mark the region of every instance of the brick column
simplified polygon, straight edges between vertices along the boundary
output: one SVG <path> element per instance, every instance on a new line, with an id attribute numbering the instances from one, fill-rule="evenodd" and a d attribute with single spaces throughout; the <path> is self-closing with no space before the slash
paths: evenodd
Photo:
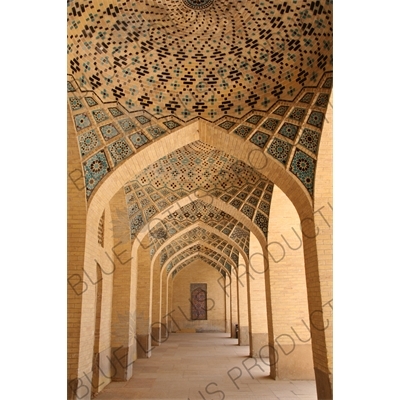
<path id="1" fill-rule="evenodd" d="M 136 269 L 133 262 L 135 258 L 132 254 L 132 247 L 129 228 L 129 220 L 126 208 L 125 194 L 122 188 L 113 198 L 110 203 L 110 207 L 113 224 L 113 246 L 110 255 L 113 259 L 115 269 L 113 275 L 112 320 L 112 362 L 116 370 L 113 376 L 113 380 L 118 381 L 125 381 L 130 379 L 132 375 L 132 366 L 137 357 L 136 346 L 134 335 L 136 328 L 136 282 L 137 278 Z"/>
<path id="2" fill-rule="evenodd" d="M 237 295 L 238 311 L 239 337 L 239 345 L 244 346 L 249 344 L 249 326 L 248 303 L 248 292 L 247 281 L 246 266 L 242 255 L 239 252 L 239 264 L 237 270 L 237 289 L 238 297 Z"/>
<path id="3" fill-rule="evenodd" d="M 268 236 L 268 256 L 269 264 L 271 317 L 273 326 L 273 337 L 270 344 L 276 356 L 275 365 L 275 379 L 314 379 L 308 305 L 307 300 L 307 290 L 305 274 L 303 243 L 299 216 L 293 204 L 279 188 L 275 185 L 272 197 L 269 219 Z"/>
<path id="4" fill-rule="evenodd" d="M 249 264 L 247 276 L 249 313 L 249 331 L 250 357 L 265 357 L 264 347 L 268 345 L 268 330 L 266 289 L 265 280 L 265 273 L 268 267 L 265 259 L 263 255 L 263 251 L 259 242 L 253 233 L 250 232 L 250 247 Z M 261 356 L 259 351 L 262 351 Z"/>
<path id="5" fill-rule="evenodd" d="M 147 358 L 151 357 L 152 344 L 151 343 L 151 318 L 152 296 L 152 278 L 153 272 L 151 268 L 151 262 L 149 240 L 148 235 L 142 239 L 142 240 L 137 252 L 137 265 L 138 269 L 137 288 L 137 329 L 136 333 L 137 347 L 137 352 L 138 358 Z"/>
<path id="6" fill-rule="evenodd" d="M 157 256 L 157 258 L 154 262 L 153 269 L 153 289 L 152 312 L 151 337 L 153 346 L 159 346 L 162 342 L 161 336 L 162 332 L 161 325 L 162 320 L 161 317 L 161 282 L 160 271 L 161 273 L 160 264 L 160 256 Z"/>
<path id="7" fill-rule="evenodd" d="M 230 286 L 230 296 L 229 300 L 230 300 L 231 311 L 230 316 L 231 314 L 231 336 L 232 338 L 236 338 L 236 324 L 238 324 L 238 309 L 237 298 L 238 300 L 237 291 L 237 284 L 236 267 L 232 266 Z"/>

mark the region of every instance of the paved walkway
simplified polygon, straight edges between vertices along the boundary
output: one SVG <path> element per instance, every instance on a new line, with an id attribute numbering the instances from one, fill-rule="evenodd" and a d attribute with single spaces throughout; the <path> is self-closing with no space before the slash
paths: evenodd
<path id="1" fill-rule="evenodd" d="M 315 381 L 275 381 L 267 377 L 270 369 L 259 360 L 259 365 L 263 368 L 264 372 L 257 366 L 253 367 L 255 360 L 248 358 L 249 346 L 237 346 L 237 339 L 232 339 L 225 333 L 176 333 L 170 335 L 167 341 L 153 350 L 151 359 L 138 359 L 133 365 L 133 377 L 127 382 L 113 382 L 104 389 L 95 399 L 100 400 L 148 399 L 157 400 L 165 399 L 186 400 L 228 400 L 232 399 L 257 400 L 277 399 L 282 400 L 317 400 Z"/>

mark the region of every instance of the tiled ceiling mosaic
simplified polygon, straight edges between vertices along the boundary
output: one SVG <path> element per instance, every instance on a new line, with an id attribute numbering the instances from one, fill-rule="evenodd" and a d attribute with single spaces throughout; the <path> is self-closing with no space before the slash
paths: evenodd
<path id="1" fill-rule="evenodd" d="M 195 191 L 201 190 L 208 194 L 203 200 L 212 203 L 213 198 L 218 198 L 239 210 L 248 218 L 256 224 L 266 236 L 268 225 L 268 218 L 273 185 L 251 167 L 224 152 L 217 150 L 210 146 L 198 141 L 169 154 L 147 168 L 133 181 L 125 186 L 126 199 L 128 210 L 128 214 L 131 220 L 131 234 L 133 239 L 150 219 L 160 212 L 169 208 L 181 199 L 192 195 L 195 201 Z M 214 215 L 217 211 L 213 211 L 210 215 Z M 193 220 L 199 219 L 193 216 Z"/>
<path id="2" fill-rule="evenodd" d="M 207 256 L 207 258 L 211 259 L 220 264 L 227 269 L 229 274 L 234 263 L 229 257 L 222 255 L 218 252 L 204 245 L 196 244 L 175 256 L 167 265 L 167 274 L 176 266 L 183 261 L 189 258 L 195 254 L 199 254 L 201 256 Z"/>
<path id="3" fill-rule="evenodd" d="M 251 143 L 255 149 L 276 160 L 304 186 L 312 199 L 319 144 L 332 87 L 332 0 L 317 1 L 303 0 L 284 1 L 206 0 L 78 0 L 68 2 L 68 70 L 67 84 L 68 100 L 80 153 L 88 202 L 104 180 L 125 162 L 167 135 L 174 134 L 189 122 L 201 118 L 217 126 L 219 130 Z M 160 255 L 161 267 L 166 263 L 173 276 L 180 270 L 199 258 L 223 273 L 237 263 L 239 253 L 233 242 L 249 254 L 249 229 L 232 216 L 218 209 L 212 201 L 217 198 L 235 208 L 267 236 L 273 184 L 250 166 L 222 151 L 198 141 L 166 155 L 145 169 L 124 186 L 132 240 L 151 221 L 151 256 L 170 239 Z M 156 217 L 189 196 L 192 202 L 157 221 Z M 203 226 L 214 227 L 222 235 L 216 235 Z M 197 240 L 203 245 L 188 249 Z M 183 249 L 187 249 L 175 259 L 170 258 Z"/>
<path id="4" fill-rule="evenodd" d="M 233 245 L 228 243 L 226 239 L 224 239 L 217 235 L 208 231 L 203 228 L 197 227 L 182 235 L 166 246 L 164 250 L 162 251 L 160 259 L 160 266 L 162 267 L 170 258 L 183 249 L 191 245 L 193 242 L 200 241 L 208 246 L 208 248 L 214 248 L 228 257 L 233 261 L 234 265 L 237 265 L 239 260 L 239 252 Z"/>
<path id="5" fill-rule="evenodd" d="M 179 262 L 172 271 L 171 276 L 172 274 L 172 278 L 176 278 L 174 277 L 184 268 L 188 266 L 194 262 L 198 260 L 204 261 L 206 263 L 210 265 L 218 271 L 219 271 L 224 278 L 226 275 L 226 270 L 224 269 L 228 267 L 222 265 L 221 263 L 216 261 L 201 254 L 194 254 L 184 261 L 179 264 Z"/>
<path id="6" fill-rule="evenodd" d="M 187 233 L 180 235 L 179 232 L 186 228 L 201 222 L 215 229 L 220 232 L 223 239 L 226 236 L 233 241 L 244 250 L 245 254 L 249 255 L 249 230 L 233 217 L 214 206 L 201 200 L 196 200 L 171 213 L 163 219 L 152 225 L 150 232 L 150 237 L 152 241 L 153 253 L 170 238 L 176 236 L 174 240 L 181 236 L 183 240 L 187 240 L 191 242 L 200 239 L 202 235 L 201 231 L 193 231 L 191 234 Z M 133 216 L 130 221 L 131 225 L 131 234 L 134 238 L 136 234 L 145 224 L 143 220 L 143 214 L 140 212 Z"/>
<path id="7" fill-rule="evenodd" d="M 232 0 L 148 0 L 124 1 L 77 0 L 68 2 L 68 72 L 70 79 L 82 92 L 94 92 L 94 101 L 110 102 L 117 101 L 128 110 L 139 114 L 145 111 L 159 118 L 173 115 L 186 122 L 199 116 L 210 121 L 216 121 L 225 116 L 240 118 L 253 110 L 265 111 L 278 100 L 291 101 L 305 88 L 316 88 L 326 72 L 332 71 L 332 1 L 295 0 L 291 1 L 274 0 L 264 1 Z M 242 135 L 247 129 L 240 129 Z"/>
<path id="8" fill-rule="evenodd" d="M 326 110 L 329 100 L 329 88 L 333 80 L 329 77 L 322 81 L 318 90 L 302 92 L 293 103 L 282 102 L 271 109 L 271 113 L 254 112 L 239 124 L 227 119 L 218 124 L 221 129 L 255 145 L 257 149 L 279 161 L 286 169 L 297 177 L 306 188 L 312 198 L 314 190 L 314 177 L 320 139 Z M 100 107 L 92 97 L 87 96 L 82 100 L 72 92 L 69 101 L 75 125 L 85 179 L 87 199 L 106 176 L 125 161 L 162 137 L 184 126 L 177 119 L 169 118 L 159 122 L 147 113 L 134 117 L 117 105 Z M 197 142 L 198 154 L 202 151 L 201 145 Z M 204 144 L 205 152 L 210 150 Z"/>

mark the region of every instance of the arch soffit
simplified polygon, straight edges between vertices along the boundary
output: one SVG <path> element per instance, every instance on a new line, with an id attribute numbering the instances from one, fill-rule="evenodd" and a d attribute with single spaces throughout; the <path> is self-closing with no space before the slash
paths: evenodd
<path id="1" fill-rule="evenodd" d="M 201 240 L 198 240 L 188 245 L 184 248 L 180 250 L 175 254 L 167 259 L 161 267 L 160 270 L 161 275 L 166 267 L 167 269 L 168 264 L 173 263 L 175 259 L 192 248 L 200 247 L 201 248 L 203 247 L 210 251 L 218 254 L 222 257 L 229 261 L 232 266 L 236 268 L 235 264 L 236 264 L 234 260 L 229 256 L 227 254 L 216 248 L 211 247 L 209 244 Z M 197 254 L 208 255 L 203 249 L 199 250 L 195 250 L 184 259 L 178 261 L 176 265 L 177 265 L 181 262 L 183 262 L 188 259 L 194 254 L 199 253 Z M 216 262 L 219 260 L 215 260 Z"/>
<path id="2" fill-rule="evenodd" d="M 227 276 L 230 282 L 231 278 L 230 273 L 226 268 L 226 267 L 213 259 L 207 255 L 199 253 L 195 253 L 190 257 L 181 261 L 176 265 L 167 273 L 166 277 L 167 285 L 171 279 L 172 281 L 174 271 L 179 270 L 175 273 L 177 274 L 183 270 L 184 268 L 189 267 L 193 264 L 193 262 L 199 259 L 205 262 L 215 269 L 215 265 L 219 264 L 217 269 L 220 268 L 226 272 L 226 278 Z"/>

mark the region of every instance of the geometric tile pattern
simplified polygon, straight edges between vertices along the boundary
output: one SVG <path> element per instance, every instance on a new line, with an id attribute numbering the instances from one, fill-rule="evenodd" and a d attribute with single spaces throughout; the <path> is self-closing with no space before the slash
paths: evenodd
<path id="1" fill-rule="evenodd" d="M 162 123 L 169 129 L 172 130 L 176 128 L 177 127 L 181 126 L 180 124 L 172 120 L 168 120 L 170 121 L 166 121 Z"/>
<path id="2" fill-rule="evenodd" d="M 313 92 L 309 92 L 307 93 L 299 100 L 301 103 L 305 103 L 307 104 L 311 103 L 312 100 L 314 96 L 314 93 Z"/>
<path id="3" fill-rule="evenodd" d="M 117 117 L 123 115 L 124 115 L 122 111 L 115 107 L 112 107 L 108 109 L 112 115 L 112 116 Z"/>
<path id="4" fill-rule="evenodd" d="M 151 121 L 150 120 L 150 119 L 144 116 L 136 116 L 136 118 L 141 124 L 145 124 Z"/>
<path id="5" fill-rule="evenodd" d="M 231 121 L 226 121 L 218 125 L 222 128 L 228 130 L 231 128 L 235 125 L 235 123 Z"/>
<path id="6" fill-rule="evenodd" d="M 242 118 L 257 110 L 265 112 L 278 101 L 291 102 L 305 87 L 309 91 L 317 87 L 324 74 L 332 70 L 332 1 L 318 2 L 308 0 L 285 3 L 279 0 L 264 2 L 249 2 L 234 0 L 186 0 L 95 2 L 91 0 L 79 0 L 67 2 L 68 24 L 67 35 L 69 48 L 67 58 L 70 91 L 94 92 L 93 97 L 107 103 L 118 102 L 127 110 L 135 114 L 144 112 L 162 118 L 175 117 L 187 122 L 199 117 L 218 124 L 223 117 Z M 323 87 L 332 88 L 331 80 Z"/>
<path id="7" fill-rule="evenodd" d="M 247 228 L 233 217 L 212 205 L 201 200 L 196 200 L 191 203 L 170 214 L 156 224 L 151 226 L 150 236 L 152 241 L 151 243 L 155 251 L 166 242 L 165 241 L 174 236 L 179 237 L 179 232 L 189 227 L 198 222 L 202 222 L 211 227 L 221 232 L 221 237 L 228 240 L 225 236 L 229 237 L 236 227 L 248 232 Z M 248 234 L 247 237 L 237 237 L 231 239 L 248 254 Z M 139 233 L 135 230 L 130 232 L 132 239 Z M 138 215 L 142 215 L 142 212 L 138 212 L 132 219 Z M 150 220 L 145 218 L 145 222 Z"/>
<path id="8" fill-rule="evenodd" d="M 166 133 L 167 131 L 164 129 L 158 126 L 153 126 L 148 128 L 147 127 L 147 131 L 155 138 L 156 138 Z"/>
<path id="9" fill-rule="evenodd" d="M 85 97 L 85 99 L 89 107 L 94 107 L 92 106 L 98 105 L 97 101 L 95 100 L 91 97 Z"/>
<path id="10" fill-rule="evenodd" d="M 113 124 L 109 124 L 100 127 L 100 130 L 105 140 L 107 141 L 118 135 L 119 133 L 118 131 Z"/>
<path id="11" fill-rule="evenodd" d="M 274 109 L 273 114 L 279 115 L 282 116 L 286 113 L 289 108 L 288 106 L 279 106 L 275 111 Z"/>
<path id="12" fill-rule="evenodd" d="M 252 128 L 249 127 L 244 125 L 241 125 L 233 131 L 235 134 L 244 138 L 246 138 L 248 134 L 252 131 Z"/>
<path id="13" fill-rule="evenodd" d="M 306 128 L 305 128 L 300 138 L 299 143 L 301 145 L 305 147 L 309 150 L 315 154 L 317 154 L 318 147 L 319 143 L 319 139 L 320 135 L 319 132 Z"/>
<path id="14" fill-rule="evenodd" d="M 268 153 L 272 155 L 275 158 L 284 164 L 286 164 L 288 156 L 292 146 L 286 142 L 282 140 L 275 138 L 268 149 Z"/>
<path id="15" fill-rule="evenodd" d="M 257 213 L 254 221 L 257 226 L 261 229 L 265 236 L 267 236 L 268 232 L 268 217 L 264 214 L 262 212 L 258 211 Z"/>
<path id="16" fill-rule="evenodd" d="M 223 268 L 225 267 L 230 272 L 230 268 L 229 262 L 224 267 L 221 263 L 201 254 L 195 254 L 185 259 L 186 260 L 173 266 L 170 264 L 168 265 L 169 269 L 167 268 L 168 271 L 172 271 L 171 275 L 172 279 L 183 269 L 191 264 L 195 261 L 199 260 L 203 261 L 211 266 L 221 273 L 222 276 L 226 277 L 226 270 Z"/>
<path id="17" fill-rule="evenodd" d="M 294 108 L 291 113 L 290 113 L 288 118 L 296 120 L 300 122 L 304 119 L 305 115 L 307 110 L 302 108 Z"/>
<path id="18" fill-rule="evenodd" d="M 108 149 L 111 155 L 111 156 L 115 166 L 116 165 L 128 157 L 133 153 L 132 149 L 129 146 L 124 138 L 118 140 L 107 146 Z"/>
<path id="19" fill-rule="evenodd" d="M 78 131 L 79 131 L 90 126 L 91 124 L 91 123 L 87 115 L 88 114 L 83 113 L 81 114 L 75 115 L 74 119 L 77 132 Z"/>
<path id="20" fill-rule="evenodd" d="M 214 250 L 206 245 L 197 244 L 188 248 L 181 253 L 175 256 L 172 260 L 168 262 L 167 272 L 171 271 L 175 266 L 196 254 L 204 255 L 218 263 L 223 267 L 225 267 L 227 263 L 229 265 L 228 270 L 230 273 L 231 267 L 234 263 L 233 260 L 228 257 L 223 255 L 219 252 Z"/>
<path id="21" fill-rule="evenodd" d="M 246 120 L 246 122 L 256 125 L 262 118 L 262 116 L 258 115 L 254 115 L 252 116 Z"/>
<path id="22" fill-rule="evenodd" d="M 137 149 L 149 142 L 148 138 L 142 133 L 140 132 L 138 132 L 130 136 L 130 140 L 131 140 L 135 148 Z"/>
<path id="23" fill-rule="evenodd" d="M 227 268 L 229 273 L 231 272 L 231 268 L 234 263 L 232 259 L 223 255 L 219 252 L 214 250 L 210 247 L 199 244 L 195 244 L 187 249 L 183 252 L 175 256 L 167 265 L 167 272 L 171 271 L 174 267 L 185 261 L 190 258 L 194 255 L 198 254 L 202 257 L 208 258 L 219 264 L 223 267 Z"/>
<path id="24" fill-rule="evenodd" d="M 333 80 L 333 79 L 331 76 L 329 79 L 328 77 L 322 86 L 322 88 L 330 88 L 328 89 L 332 88 Z"/>
<path id="25" fill-rule="evenodd" d="M 286 123 L 280 128 L 279 133 L 282 135 L 292 140 L 294 140 L 297 134 L 298 128 L 299 127 L 292 124 Z"/>
<path id="26" fill-rule="evenodd" d="M 272 131 L 276 131 L 275 130 L 278 125 L 280 121 L 276 119 L 270 118 L 269 118 L 260 126 L 265 129 L 274 132 Z"/>
<path id="27" fill-rule="evenodd" d="M 100 146 L 101 143 L 95 131 L 91 129 L 91 131 L 85 133 L 79 136 L 78 137 L 78 138 L 81 154 L 83 156 L 90 152 L 94 149 Z"/>
<path id="28" fill-rule="evenodd" d="M 86 196 L 89 197 L 91 193 L 95 188 L 98 184 L 102 178 L 104 176 L 110 171 L 110 167 L 108 163 L 107 159 L 103 150 L 101 150 L 88 159 L 84 164 L 84 168 L 86 187 Z"/>
<path id="29" fill-rule="evenodd" d="M 312 197 L 313 194 L 314 183 L 315 165 L 315 160 L 297 148 L 296 150 L 290 166 L 290 171 L 297 176 L 307 189 Z"/>
<path id="30" fill-rule="evenodd" d="M 162 158 L 142 171 L 135 179 L 124 186 L 132 189 L 127 196 L 127 204 L 146 198 L 148 203 L 154 205 L 158 211 L 162 211 L 180 199 L 194 194 L 197 190 L 201 190 L 232 205 L 238 209 L 246 204 L 252 208 L 244 207 L 244 213 L 248 218 L 252 219 L 253 214 L 251 210 L 261 197 L 271 192 L 273 186 L 251 167 L 231 156 L 204 143 L 198 141 L 179 149 Z M 157 191 L 157 198 L 152 198 L 148 191 L 150 190 Z M 133 135 L 130 140 L 135 144 Z"/>
<path id="31" fill-rule="evenodd" d="M 307 123 L 316 127 L 321 128 L 323 123 L 324 115 L 322 112 L 314 111 L 312 111 L 307 121 Z"/>
<path id="32" fill-rule="evenodd" d="M 75 97 L 70 97 L 69 99 L 72 110 L 78 110 L 82 108 L 83 106 L 79 98 Z"/>
<path id="33" fill-rule="evenodd" d="M 120 126 L 125 132 L 129 132 L 133 129 L 136 128 L 135 124 L 133 123 L 131 119 L 127 118 L 129 119 L 126 119 L 118 120 L 118 122 Z"/>
<path id="34" fill-rule="evenodd" d="M 101 109 L 97 110 L 91 111 L 96 123 L 99 123 L 108 119 L 109 118 L 105 111 Z"/>
<path id="35" fill-rule="evenodd" d="M 285 151 L 279 156 L 278 152 L 282 150 L 280 146 L 274 153 L 274 147 L 278 143 L 283 143 L 283 147 L 287 147 L 289 143 L 274 141 L 282 135 L 291 140 L 296 140 L 299 126 L 286 122 L 295 119 L 296 112 L 302 112 L 306 100 L 310 102 L 312 109 L 308 111 L 309 115 L 306 122 L 311 128 L 303 128 L 298 145 L 300 149 L 306 149 L 310 151 L 317 157 L 319 137 L 321 133 L 322 125 L 327 101 L 329 102 L 329 89 L 314 89 L 302 90 L 292 102 L 292 106 L 280 105 L 278 101 L 272 108 L 269 114 L 246 116 L 236 122 L 226 121 L 218 124 L 227 127 L 239 126 L 235 133 L 267 152 L 282 161 L 286 157 L 285 166 L 289 170 L 290 162 L 294 154 L 293 150 L 285 155 Z M 79 138 L 81 151 L 82 162 L 93 151 L 103 149 L 110 162 L 114 159 L 107 147 L 109 140 L 124 137 L 129 147 L 132 143 L 136 150 L 141 150 L 145 144 L 149 144 L 155 139 L 182 125 L 171 119 L 161 121 L 163 128 L 154 124 L 156 118 L 133 114 L 130 119 L 121 111 L 119 106 L 115 103 L 115 107 L 97 108 L 95 110 L 88 108 L 97 105 L 97 101 L 92 96 L 74 94 L 73 98 L 69 96 L 69 104 L 78 134 L 87 133 L 90 127 L 95 134 L 101 133 L 97 140 L 93 136 L 93 143 L 89 138 L 92 134 L 86 136 L 86 146 L 82 140 L 83 136 Z M 147 136 L 142 132 L 133 119 L 151 125 L 146 128 Z M 261 129 L 250 135 L 252 128 L 242 123 L 246 121 L 250 124 L 257 121 L 254 125 Z M 223 192 L 220 198 L 227 202 L 233 200 L 233 196 Z M 160 205 L 165 208 L 170 203 L 160 198 Z M 106 126 L 95 122 L 105 119 L 109 122 Z M 319 82 L 319 86 L 328 79 L 323 76 Z M 128 158 L 136 153 L 128 151 Z M 243 204 L 233 201 L 240 208 Z M 277 114 L 289 115 L 286 118 Z M 272 112 L 278 113 L 271 118 Z M 179 186 L 181 182 L 174 182 Z M 311 105 L 312 98 L 315 102 Z M 97 129 L 93 128 L 97 123 Z M 85 102 L 81 101 L 85 97 Z M 267 130 L 270 134 L 265 133 Z"/>
<path id="36" fill-rule="evenodd" d="M 251 137 L 250 142 L 251 142 L 255 144 L 261 148 L 265 148 L 264 147 L 268 140 L 270 136 L 270 135 L 264 133 L 260 131 L 258 131 Z"/>
<path id="37" fill-rule="evenodd" d="M 323 93 L 319 95 L 315 103 L 315 105 L 322 108 L 326 108 L 328 104 L 329 100 L 329 95 L 325 93 Z"/>
<path id="38" fill-rule="evenodd" d="M 71 82 L 67 81 L 67 91 L 70 92 L 74 92 L 75 90 L 75 89 Z"/>
<path id="39" fill-rule="evenodd" d="M 217 249 L 221 252 L 224 253 L 233 260 L 236 266 L 238 262 L 238 255 L 239 253 L 237 249 L 227 242 L 227 240 L 218 235 L 214 234 L 203 228 L 196 227 L 184 234 L 183 234 L 166 246 L 162 252 L 160 260 L 160 266 L 162 267 L 168 259 L 172 257 L 181 250 L 197 241 L 204 243 L 210 248 Z"/>

